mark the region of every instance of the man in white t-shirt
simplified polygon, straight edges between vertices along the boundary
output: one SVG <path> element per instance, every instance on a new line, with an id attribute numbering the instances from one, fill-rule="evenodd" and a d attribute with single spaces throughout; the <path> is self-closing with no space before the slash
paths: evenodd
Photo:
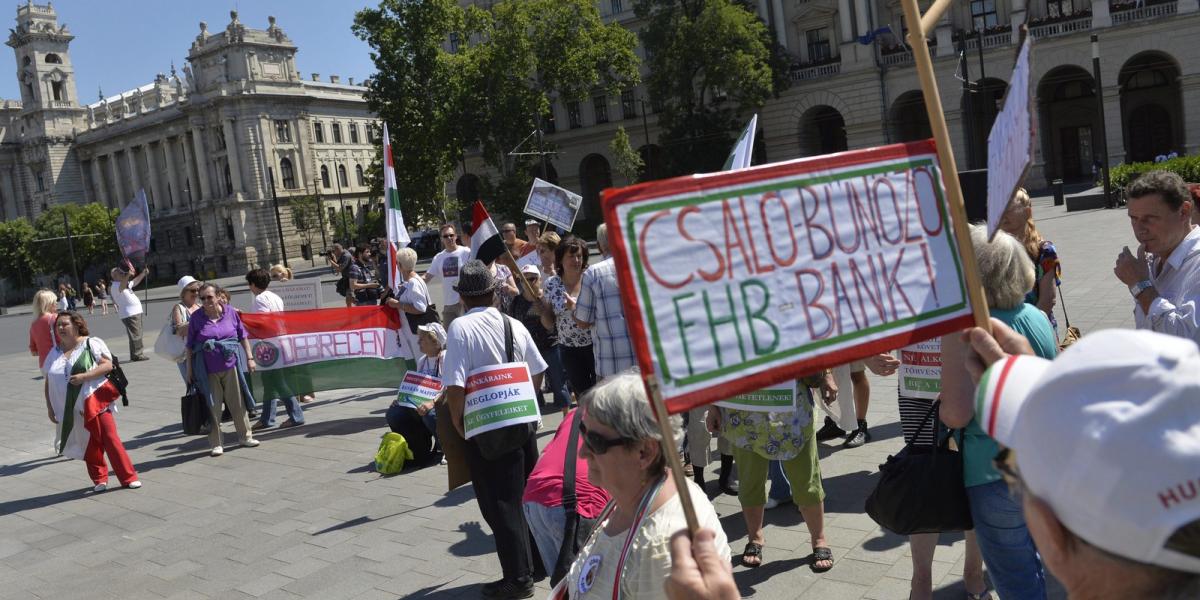
<path id="1" fill-rule="evenodd" d="M 144 269 L 135 275 L 117 266 L 110 271 L 110 276 L 112 283 L 112 297 L 118 313 L 126 329 L 129 344 L 130 356 L 130 362 L 135 362 L 148 360 L 143 351 L 142 315 L 144 311 L 142 304 L 132 289 L 141 283 L 148 273 L 148 269 Z"/>
<path id="2" fill-rule="evenodd" d="M 455 227 L 450 224 L 444 224 L 440 230 L 441 239 L 444 249 L 435 256 L 429 268 L 424 275 L 425 282 L 440 281 L 443 292 L 442 313 L 443 325 L 448 330 L 451 323 L 457 318 L 463 314 L 463 310 L 460 297 L 454 288 L 458 281 L 461 268 L 468 261 L 470 254 L 470 248 L 458 245 L 457 241 L 458 237 Z"/>
<path id="3" fill-rule="evenodd" d="M 258 423 L 252 425 L 252 430 L 258 430 L 275 426 L 277 400 L 282 400 L 289 419 L 280 425 L 280 429 L 302 425 L 305 421 L 301 404 L 282 376 L 270 371 L 264 371 L 260 373 L 263 383 L 263 404 Z M 252 307 L 248 313 L 262 313 L 281 312 L 286 309 L 281 297 L 267 289 L 271 280 L 270 274 L 266 269 L 258 268 L 247 273 L 246 278 L 250 290 L 254 296 Z"/>

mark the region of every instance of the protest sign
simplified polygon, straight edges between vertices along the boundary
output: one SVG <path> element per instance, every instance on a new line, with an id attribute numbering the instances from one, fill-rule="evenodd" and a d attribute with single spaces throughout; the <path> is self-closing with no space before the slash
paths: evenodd
<path id="1" fill-rule="evenodd" d="M 899 392 L 900 397 L 935 400 L 939 398 L 941 387 L 941 342 L 939 337 L 901 348 L 899 357 L 901 364 L 898 370 Z"/>
<path id="2" fill-rule="evenodd" d="M 318 309 L 322 307 L 321 284 L 319 278 L 300 280 L 292 280 L 284 282 L 272 282 L 268 288 L 279 296 L 287 310 L 301 310 Z"/>
<path id="3" fill-rule="evenodd" d="M 144 256 L 149 251 L 151 232 L 149 211 L 145 190 L 139 190 L 132 201 L 122 209 L 116 220 L 115 229 L 118 246 L 122 254 L 127 260 Z"/>
<path id="4" fill-rule="evenodd" d="M 435 400 L 440 394 L 443 388 L 442 382 L 439 378 L 409 370 L 405 375 L 399 387 L 397 398 L 397 402 L 408 405 L 415 408 L 426 402 Z"/>
<path id="5" fill-rule="evenodd" d="M 1031 115 L 1030 68 L 1031 37 L 1026 36 L 1016 60 L 1003 108 L 996 118 L 988 138 L 988 191 L 987 198 L 988 214 L 987 223 L 989 240 L 993 237 L 998 229 L 1001 218 L 1032 163 L 1034 134 Z"/>
<path id="6" fill-rule="evenodd" d="M 741 394 L 727 400 L 719 401 L 716 405 L 726 408 L 755 412 L 790 412 L 795 410 L 797 389 L 795 380 L 788 380 L 779 384 Z"/>
<path id="7" fill-rule="evenodd" d="M 508 426 L 539 421 L 540 416 L 537 397 L 527 365 L 523 362 L 513 362 L 478 368 L 468 373 L 465 388 L 464 431 L 467 440 L 478 434 Z"/>
<path id="8" fill-rule="evenodd" d="M 625 314 L 642 372 L 653 378 L 671 414 L 970 326 L 974 322 L 965 283 L 964 265 L 947 212 L 939 163 L 932 141 L 924 141 L 781 163 L 717 174 L 677 178 L 606 191 L 604 204 L 616 261 Z"/>
<path id="9" fill-rule="evenodd" d="M 535 177 L 524 211 L 525 214 L 541 219 L 566 231 L 571 231 L 582 202 L 582 196 Z"/>
<path id="10" fill-rule="evenodd" d="M 537 251 L 533 251 L 517 259 L 516 263 L 518 270 L 527 265 L 531 265 L 541 268 L 541 260 Z M 548 276 L 551 274 L 544 274 L 544 276 Z"/>

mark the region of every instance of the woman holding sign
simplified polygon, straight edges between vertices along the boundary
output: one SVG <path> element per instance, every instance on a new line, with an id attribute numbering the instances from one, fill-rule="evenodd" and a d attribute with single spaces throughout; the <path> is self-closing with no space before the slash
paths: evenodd
<path id="1" fill-rule="evenodd" d="M 386 418 L 390 429 L 404 437 L 413 453 L 415 463 L 422 465 L 429 464 L 438 457 L 435 403 L 442 395 L 442 364 L 445 353 L 446 333 L 440 323 L 435 322 L 418 326 L 418 345 L 423 355 L 418 360 L 417 374 L 427 377 L 406 377 L 399 394 L 387 411 Z"/>
<path id="2" fill-rule="evenodd" d="M 581 289 L 582 275 L 588 264 L 588 250 L 584 242 L 578 238 L 572 237 L 563 241 L 555 250 L 555 274 L 545 281 L 544 294 L 554 311 L 561 359 L 573 392 L 580 399 L 595 383 L 595 370 L 592 335 L 590 330 L 580 328 L 574 317 L 575 304 Z"/>
<path id="3" fill-rule="evenodd" d="M 742 563 L 750 568 L 760 566 L 763 561 L 763 524 L 766 500 L 766 485 L 769 461 L 779 460 L 791 484 L 793 500 L 798 507 L 810 532 L 813 551 L 810 570 L 820 573 L 833 568 L 833 558 L 823 532 L 824 496 L 813 424 L 814 401 L 809 387 L 827 386 L 832 374 L 826 373 L 738 396 L 709 408 L 707 419 L 710 432 L 720 432 L 732 443 L 741 481 L 738 497 L 746 523 L 749 540 L 742 555 Z"/>
<path id="4" fill-rule="evenodd" d="M 687 526 L 673 478 L 667 472 L 664 444 L 677 444 L 682 435 L 681 419 L 677 415 L 669 418 L 674 439 L 663 440 L 640 377 L 631 373 L 608 378 L 594 388 L 583 400 L 587 408 L 580 429 L 584 441 L 580 454 L 587 463 L 589 480 L 611 494 L 612 500 L 600 516 L 591 536 L 582 547 L 566 578 L 556 588 L 553 597 L 575 600 L 610 598 L 665 599 L 664 582 L 671 570 L 670 541 L 673 534 Z M 715 545 L 724 563 L 729 561 L 728 543 L 715 510 L 699 486 L 687 481 L 700 526 L 716 533 Z"/>

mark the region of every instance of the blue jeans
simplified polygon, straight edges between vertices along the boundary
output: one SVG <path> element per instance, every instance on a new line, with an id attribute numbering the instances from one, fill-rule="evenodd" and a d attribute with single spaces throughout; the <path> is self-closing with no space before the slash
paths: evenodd
<path id="1" fill-rule="evenodd" d="M 525 501 L 523 507 L 529 529 L 532 534 L 547 574 L 552 574 L 555 567 L 562 544 L 565 524 L 565 513 L 562 506 L 548 507 L 534 501 Z"/>
<path id="2" fill-rule="evenodd" d="M 567 381 L 561 357 L 560 346 L 556 344 L 549 349 L 544 358 L 548 364 L 547 374 L 554 401 L 553 406 L 562 410 L 570 406 L 570 394 L 567 385 Z"/>
<path id="3" fill-rule="evenodd" d="M 779 460 L 770 460 L 768 472 L 770 484 L 768 497 L 784 503 L 792 499 L 791 486 Z"/>
<path id="4" fill-rule="evenodd" d="M 299 401 L 294 395 L 283 399 L 282 400 L 285 410 L 289 418 L 298 425 L 304 423 L 303 411 Z M 279 399 L 272 399 L 264 401 L 261 408 L 260 421 L 265 427 L 270 427 L 275 425 L 277 404 Z"/>
<path id="5" fill-rule="evenodd" d="M 1002 480 L 966 488 L 974 523 L 974 527 L 981 552 L 993 585 L 1001 598 L 1019 600 L 1040 600 L 1046 598 L 1045 576 L 1042 563 L 1026 526 L 1021 505 L 1012 497 L 1006 484 Z"/>

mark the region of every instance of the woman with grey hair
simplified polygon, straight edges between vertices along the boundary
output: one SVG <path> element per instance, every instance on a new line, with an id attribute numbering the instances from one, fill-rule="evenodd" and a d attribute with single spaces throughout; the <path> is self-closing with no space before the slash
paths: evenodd
<path id="1" fill-rule="evenodd" d="M 405 247 L 396 252 L 396 260 L 399 271 L 400 290 L 398 297 L 386 297 L 385 304 L 408 314 L 420 315 L 425 313 L 429 306 L 429 293 L 424 279 L 416 274 L 415 269 L 418 257 L 414 249 Z"/>
<path id="2" fill-rule="evenodd" d="M 582 402 L 586 410 L 580 430 L 584 441 L 580 456 L 587 462 L 589 480 L 609 493 L 612 498 L 560 587 L 570 599 L 608 598 L 620 595 L 625 598 L 666 599 L 663 582 L 671 570 L 670 541 L 673 534 L 687 527 L 674 480 L 668 474 L 664 443 L 677 445 L 682 435 L 682 418 L 673 415 L 669 420 L 673 439 L 663 440 L 640 378 L 634 374 L 621 374 L 607 379 L 590 390 Z M 729 560 L 727 540 L 715 510 L 701 489 L 689 481 L 688 485 L 700 526 L 716 532 L 716 544 L 725 562 Z"/>
<path id="3" fill-rule="evenodd" d="M 961 429 L 961 444 L 964 467 L 964 479 L 979 547 L 992 582 L 1001 598 L 1046 598 L 1043 566 L 1025 523 L 1021 505 L 1011 496 L 1001 475 L 991 461 L 999 452 L 999 446 L 980 426 L 975 414 L 974 385 L 963 361 L 968 349 L 959 332 L 942 338 L 942 386 L 939 417 L 948 427 Z M 1034 266 L 1021 243 L 1001 230 L 990 243 L 984 226 L 972 225 L 970 234 L 989 310 L 994 321 L 998 320 L 1027 338 L 1036 354 L 1050 360 L 1057 352 L 1056 336 L 1045 313 L 1024 301 L 1026 293 L 1034 285 Z"/>

